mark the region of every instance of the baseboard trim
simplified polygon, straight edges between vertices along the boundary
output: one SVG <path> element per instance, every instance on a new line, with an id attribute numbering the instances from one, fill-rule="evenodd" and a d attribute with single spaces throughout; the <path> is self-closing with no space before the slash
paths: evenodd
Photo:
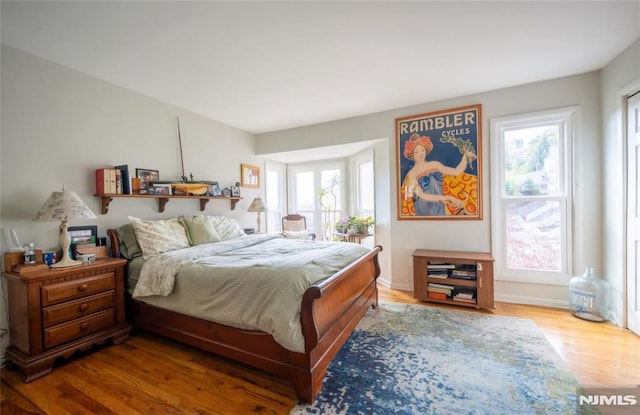
<path id="1" fill-rule="evenodd" d="M 495 301 L 499 302 L 519 304 L 538 306 L 557 308 L 569 309 L 569 305 L 568 301 L 557 300 L 535 297 L 512 295 L 496 294 Z"/>

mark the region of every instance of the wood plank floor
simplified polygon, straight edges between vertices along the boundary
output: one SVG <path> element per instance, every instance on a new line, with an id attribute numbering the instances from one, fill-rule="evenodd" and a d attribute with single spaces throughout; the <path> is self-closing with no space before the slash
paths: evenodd
<path id="1" fill-rule="evenodd" d="M 28 384 L 23 383 L 17 371 L 2 369 L 0 394 L 2 415 L 22 414 L 286 414 L 296 403 L 295 395 L 289 384 L 262 372 L 147 333 L 134 332 L 130 340 L 120 346 L 102 346 L 61 363 L 51 374 Z M 594 323 L 577 319 L 565 310 L 499 303 L 494 311 L 463 309 L 468 311 L 533 319 L 557 351 L 566 361 L 581 384 L 615 385 L 640 385 L 640 337 L 609 323 Z M 410 293 L 380 287 L 380 300 L 428 305 L 415 301 Z M 462 311 L 460 307 L 441 306 Z"/>

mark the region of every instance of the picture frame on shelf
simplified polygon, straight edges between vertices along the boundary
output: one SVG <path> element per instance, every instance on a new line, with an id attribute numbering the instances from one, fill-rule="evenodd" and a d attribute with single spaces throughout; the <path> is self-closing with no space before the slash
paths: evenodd
<path id="1" fill-rule="evenodd" d="M 241 164 L 241 186 L 249 188 L 260 188 L 260 167 L 247 164 Z"/>
<path id="2" fill-rule="evenodd" d="M 231 186 L 230 189 L 231 197 L 240 197 L 240 187 L 238 186 Z"/>
<path id="3" fill-rule="evenodd" d="M 159 181 L 159 171 L 157 170 L 142 168 L 136 168 L 136 177 L 140 179 L 140 189 L 146 189 L 152 186 L 153 183 Z"/>
<path id="4" fill-rule="evenodd" d="M 204 183 L 208 186 L 206 194 L 208 196 L 217 197 L 222 196 L 222 192 L 217 181 L 207 181 Z"/>
<path id="5" fill-rule="evenodd" d="M 153 194 L 158 195 L 172 195 L 172 189 L 170 184 L 156 184 L 158 183 L 151 185 L 150 189 L 153 189 Z"/>

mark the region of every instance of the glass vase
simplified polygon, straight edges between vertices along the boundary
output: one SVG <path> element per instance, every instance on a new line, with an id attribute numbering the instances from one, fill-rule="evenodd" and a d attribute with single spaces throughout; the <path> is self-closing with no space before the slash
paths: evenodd
<path id="1" fill-rule="evenodd" d="M 608 286 L 606 282 L 595 275 L 594 268 L 587 267 L 584 274 L 572 277 L 569 282 L 570 296 L 570 303 L 571 313 L 575 316 L 585 320 L 597 322 L 603 322 L 607 320 L 606 316 L 608 305 Z"/>

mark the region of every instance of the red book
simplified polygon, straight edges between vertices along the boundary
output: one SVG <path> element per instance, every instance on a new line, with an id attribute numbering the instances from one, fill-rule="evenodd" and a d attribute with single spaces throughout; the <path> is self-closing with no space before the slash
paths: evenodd
<path id="1" fill-rule="evenodd" d="M 96 169 L 95 173 L 96 181 L 96 194 L 107 194 L 111 193 L 110 189 L 111 187 L 110 174 L 111 176 L 110 169 L 100 168 L 102 169 Z"/>

